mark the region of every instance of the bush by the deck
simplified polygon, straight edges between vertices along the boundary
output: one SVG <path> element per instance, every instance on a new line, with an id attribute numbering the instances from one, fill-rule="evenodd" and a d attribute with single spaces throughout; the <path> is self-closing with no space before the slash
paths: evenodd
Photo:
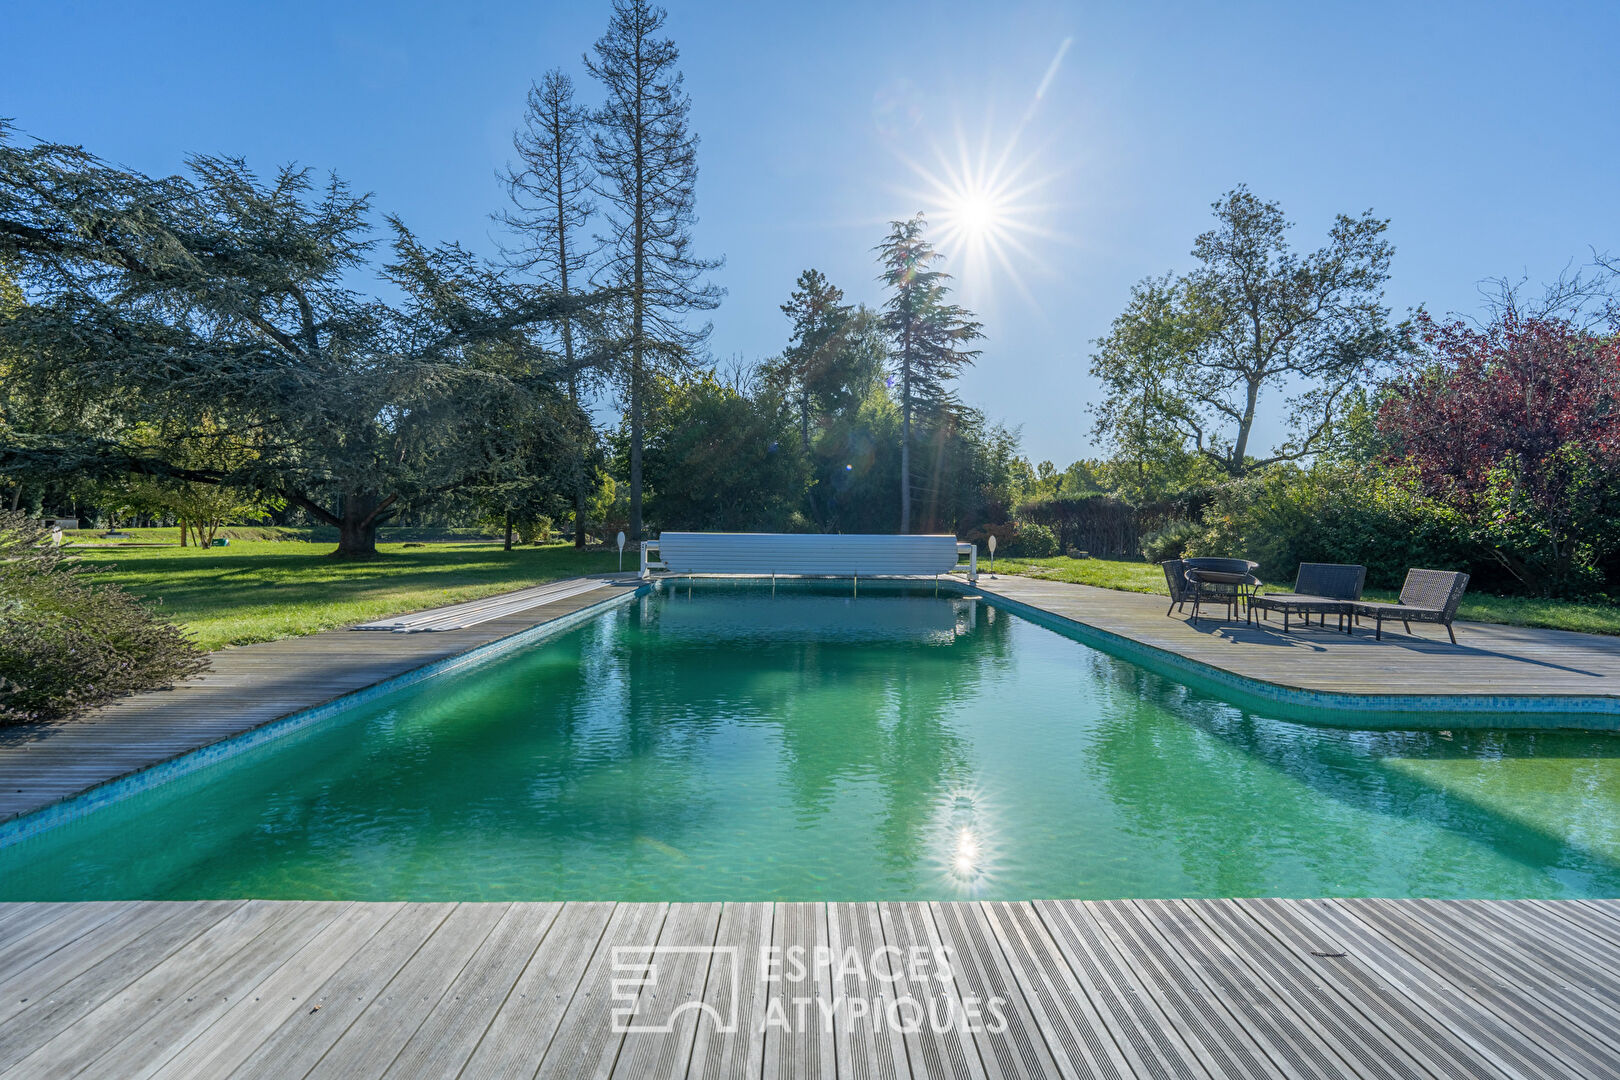
<path id="1" fill-rule="evenodd" d="M 177 628 L 165 622 L 116 585 L 98 581 L 86 567 L 64 557 L 40 523 L 17 513 L 0 512 L 0 724 L 69 716 L 127 693 L 165 687 L 208 666 L 205 654 Z"/>

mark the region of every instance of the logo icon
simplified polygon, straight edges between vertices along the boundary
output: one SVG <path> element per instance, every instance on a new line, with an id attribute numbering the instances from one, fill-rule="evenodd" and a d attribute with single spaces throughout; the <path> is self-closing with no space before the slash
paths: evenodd
<path id="1" fill-rule="evenodd" d="M 686 1013 L 708 1014 L 718 1034 L 736 1033 L 739 1026 L 737 1011 L 740 986 L 739 946 L 615 945 L 611 951 L 612 972 L 611 995 L 614 1006 L 611 1015 L 614 1034 L 650 1033 L 659 1034 L 673 1033 Z M 719 998 L 725 987 L 730 986 L 719 1005 L 700 997 L 678 1000 L 683 985 L 690 994 L 702 995 L 705 984 L 710 988 L 710 996 Z"/>

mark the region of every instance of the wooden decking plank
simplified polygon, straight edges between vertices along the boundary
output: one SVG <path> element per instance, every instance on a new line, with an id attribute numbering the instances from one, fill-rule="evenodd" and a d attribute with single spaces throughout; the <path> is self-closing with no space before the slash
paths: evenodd
<path id="1" fill-rule="evenodd" d="M 27 965 L 0 968 L 0 1024 L 24 1009 L 30 1001 L 38 1001 L 118 951 L 127 947 L 156 925 L 184 911 L 184 902 L 142 902 L 119 904 L 119 913 L 95 927 L 94 931 Z"/>
<path id="2" fill-rule="evenodd" d="M 305 1006 L 305 995 L 331 978 L 405 906 L 400 902 L 351 904 L 248 995 L 241 996 L 205 1030 L 154 1073 L 154 1080 L 201 1080 L 227 1077 L 247 1059 L 274 1031 Z"/>
<path id="3" fill-rule="evenodd" d="M 633 967 L 648 960 L 670 906 L 659 903 L 624 903 L 617 905 L 590 958 L 583 975 L 567 1003 L 552 1040 L 540 1062 L 538 1076 L 543 1079 L 596 1077 L 615 1060 L 623 1038 L 611 1022 L 610 1013 L 620 1004 L 615 995 L 615 982 L 623 976 L 615 964 Z"/>
<path id="4" fill-rule="evenodd" d="M 616 913 L 614 903 L 566 903 L 548 927 L 510 991 L 499 1005 L 461 1074 L 464 1078 L 494 1078 L 531 1075 L 537 1070 L 576 991 L 589 969 L 599 944 Z"/>
<path id="5" fill-rule="evenodd" d="M 1181 902 L 1226 942 L 1233 952 L 1297 1010 L 1321 1037 L 1333 1044 L 1343 1059 L 1353 1062 L 1358 1075 L 1385 1080 L 1430 1076 L 1450 1080 L 1471 1080 L 1481 1074 L 1471 1073 L 1449 1056 L 1434 1061 L 1426 1057 L 1423 1050 L 1405 1038 L 1396 1016 L 1386 1010 L 1378 998 L 1349 992 L 1329 979 L 1321 969 L 1335 960 L 1314 955 L 1279 927 L 1275 936 L 1230 900 L 1190 900 Z"/>
<path id="6" fill-rule="evenodd" d="M 1543 1080 L 1570 1075 L 1571 1066 L 1546 1051 L 1542 1046 L 1469 997 L 1466 992 L 1337 905 L 1306 900 L 1291 902 L 1288 910 L 1314 925 L 1338 942 L 1338 950 L 1353 954 L 1357 961 L 1375 970 L 1381 979 L 1405 995 L 1417 1010 L 1432 1017 L 1447 1037 L 1472 1047 L 1506 1073 L 1532 1080 Z"/>
<path id="7" fill-rule="evenodd" d="M 385 1075 L 391 1080 L 413 1080 L 458 1075 L 563 907 L 561 903 L 515 903 L 509 909 L 415 1033 L 407 1040 Z"/>
<path id="8" fill-rule="evenodd" d="M 92 902 L 94 903 L 52 905 L 41 920 L 13 936 L 7 936 L 0 944 L 0 971 L 19 971 L 71 944 L 81 937 L 90 933 L 117 914 L 120 906 L 115 902 Z"/>
<path id="9" fill-rule="evenodd" d="M 287 904 L 286 915 L 210 970 L 198 972 L 194 981 L 151 1010 L 149 1016 L 119 1041 L 104 1040 L 91 1064 L 75 1075 L 86 1080 L 144 1080 L 208 1028 L 236 1002 L 249 999 L 264 981 L 351 905 L 347 902 L 327 901 Z"/>
<path id="10" fill-rule="evenodd" d="M 1231 1014 L 1224 1003 L 1206 987 L 1182 957 L 1153 931 L 1151 925 L 1130 901 L 1089 902 L 1085 906 L 1112 940 L 1122 960 L 1132 966 L 1145 986 L 1150 987 L 1172 1021 L 1205 1049 L 1217 1066 L 1218 1076 L 1256 1080 L 1283 1076 L 1253 1036 Z"/>
<path id="11" fill-rule="evenodd" d="M 1133 903 L 1160 936 L 1264 1050 L 1272 1062 L 1290 1076 L 1389 1076 L 1376 1058 L 1371 1069 L 1365 1067 L 1360 1054 L 1328 1033 L 1320 1031 L 1311 1010 L 1296 1006 L 1291 996 L 1260 977 L 1228 942 L 1186 905 L 1174 900 L 1140 900 Z M 1410 1076 L 1418 1070 L 1408 1058 L 1404 1075 Z"/>
<path id="12" fill-rule="evenodd" d="M 0 975 L 0 994 L 38 985 L 47 996 L 24 1003 L 0 1028 L 0 1074 L 22 1077 L 63 1076 L 213 1080 L 227 1075 L 456 1076 L 714 1077 L 829 1076 L 898 1080 L 901 1076 L 1054 1075 L 1123 1080 L 1254 1075 L 1254 1059 L 1286 1076 L 1479 1080 L 1620 1076 L 1620 975 L 1609 967 L 1620 946 L 1601 934 L 1620 905 L 1565 902 L 1252 900 L 898 904 L 466 905 L 268 902 L 120 903 L 108 919 L 69 940 L 46 959 Z M 640 987 L 639 1022 L 681 1016 L 673 1033 L 613 1033 L 613 945 L 644 957 L 654 944 L 736 946 L 736 983 L 716 952 L 659 961 L 658 982 Z M 928 1003 L 939 1017 L 961 1016 L 963 998 L 1010 997 L 1023 1022 L 1024 1046 L 1011 1027 L 1003 1045 L 929 1022 Z M 923 1001 L 919 1031 L 849 1027 L 847 1003 L 885 995 Z M 764 980 L 757 953 L 766 944 L 830 947 L 832 964 L 807 951 L 805 979 Z M 951 958 L 947 982 L 904 969 L 913 945 Z M 891 989 L 863 966 L 880 945 L 900 949 L 898 980 Z M 770 1032 L 766 1007 L 771 998 L 807 997 L 805 1008 L 777 1008 L 794 1030 Z M 1252 1039 L 1253 1061 L 1233 1053 L 1234 1031 Z M 714 1018 L 736 1005 L 738 1029 L 722 1032 Z"/>
<path id="13" fill-rule="evenodd" d="M 399 1051 L 448 992 L 448 988 L 509 909 L 508 903 L 463 903 L 451 913 L 358 1016 L 307 1075 L 310 1080 L 380 1077 L 392 1064 Z"/>
<path id="14" fill-rule="evenodd" d="M 304 1077 L 418 950 L 457 906 L 449 903 L 406 904 L 382 929 L 361 947 L 352 959 L 305 998 L 304 1003 L 249 1054 L 230 1076 L 274 1080 L 290 1076 Z"/>
<path id="15" fill-rule="evenodd" d="M 828 941 L 834 961 L 829 984 L 834 1004 L 836 1072 L 839 1077 L 860 1077 L 869 1080 L 900 1080 L 910 1075 L 903 1039 L 888 1017 L 893 1004 L 893 959 L 885 950 L 882 926 L 876 904 L 842 902 L 827 904 Z"/>
<path id="16" fill-rule="evenodd" d="M 1620 1017 L 1614 1014 L 1620 1003 L 1620 949 L 1603 939 L 1586 934 L 1555 915 L 1522 901 L 1413 901 L 1438 920 L 1478 930 L 1486 939 L 1504 943 L 1520 958 L 1559 980 L 1560 986 L 1575 986 L 1597 1000 L 1605 1017 L 1604 1028 L 1620 1031 Z"/>
<path id="17" fill-rule="evenodd" d="M 193 902 L 152 926 L 129 943 L 87 967 L 77 975 L 42 996 L 30 996 L 26 1006 L 0 1025 L 0 1075 L 37 1047 L 44 1044 L 123 991 L 130 984 L 242 906 L 246 901 Z"/>
<path id="18" fill-rule="evenodd" d="M 672 904 L 657 940 L 655 983 L 644 988 L 637 999 L 633 1021 L 638 1030 L 627 1032 L 616 1059 L 599 1077 L 613 1076 L 654 1080 L 678 1080 L 686 1074 L 690 1063 L 695 1033 L 722 910 L 720 903 Z M 650 1028 L 668 1028 L 657 1032 Z"/>
<path id="19" fill-rule="evenodd" d="M 1000 945 L 977 903 L 937 902 L 929 905 L 935 924 L 949 952 L 949 964 L 966 1012 L 962 1019 L 978 1047 L 980 1057 L 992 1076 L 1015 1080 L 1058 1075 L 1058 1069 L 1041 1030 L 1001 953 Z"/>
<path id="20" fill-rule="evenodd" d="M 710 965 L 702 1000 L 712 1008 L 699 1015 L 687 1075 L 692 1080 L 755 1080 L 763 1071 L 765 1017 L 770 987 L 761 964 L 761 944 L 773 938 L 775 905 L 767 902 L 725 903 L 718 926 L 716 945 L 727 952 L 717 952 Z"/>
<path id="21" fill-rule="evenodd" d="M 1344 900 L 1335 904 L 1377 931 L 1387 941 L 1442 977 L 1544 1051 L 1578 1070 L 1620 1074 L 1620 1034 L 1601 1003 L 1545 972 L 1499 939 L 1473 937 L 1466 948 L 1431 929 L 1412 906 L 1374 900 Z"/>
<path id="22" fill-rule="evenodd" d="M 1314 968 L 1326 982 L 1394 1038 L 1433 1073 L 1461 1080 L 1475 1080 L 1520 1075 L 1425 1008 L 1404 990 L 1398 979 L 1392 980 L 1366 949 L 1347 944 L 1342 935 L 1308 917 L 1295 901 L 1259 899 L 1233 901 L 1257 924 L 1293 949 L 1305 951 L 1321 963 Z"/>
<path id="23" fill-rule="evenodd" d="M 771 943 L 784 961 L 771 972 L 766 1018 L 763 1080 L 829 1078 L 835 1077 L 836 1057 L 832 1025 L 824 1022 L 822 1008 L 830 1008 L 833 1000 L 828 969 L 816 961 L 816 949 L 828 946 L 824 905 L 813 903 L 777 903 Z M 792 962 L 796 950 L 802 962 Z"/>
<path id="24" fill-rule="evenodd" d="M 1201 1047 L 1188 1041 L 1173 1027 L 1153 993 L 1143 985 L 1133 969 L 1122 961 L 1114 947 L 1081 902 L 1042 901 L 1031 904 L 1076 978 L 1123 1048 L 1127 1048 L 1139 1075 L 1157 1080 L 1213 1076 L 1211 1065 Z"/>
<path id="25" fill-rule="evenodd" d="M 1151 1073 L 1138 1060 L 1130 1043 L 1117 1041 L 1103 1015 L 1092 1002 L 1032 905 L 1026 902 L 984 902 L 982 907 L 1012 974 L 1039 1028 L 1043 1033 L 1060 1075 L 1112 1080 Z"/>
<path id="26" fill-rule="evenodd" d="M 894 992 L 901 1007 L 896 1014 L 905 1025 L 901 1030 L 912 1077 L 931 1080 L 987 1077 L 988 1073 L 973 1037 L 958 1025 L 945 1024 L 944 1019 L 964 1013 L 955 978 L 940 980 L 941 967 L 937 962 L 945 951 L 927 905 L 915 902 L 887 902 L 878 904 L 885 942 L 896 951 Z M 923 966 L 913 965 L 913 955 L 923 956 Z"/>
<path id="27" fill-rule="evenodd" d="M 287 905 L 250 900 L 183 944 L 121 990 L 32 1048 L 31 1052 L 10 1068 L 19 1075 L 75 1074 L 89 1065 L 125 1036 L 149 1021 L 157 1009 L 174 1007 L 188 988 L 255 941 L 263 932 L 294 916 Z"/>
<path id="28" fill-rule="evenodd" d="M 1604 957 L 1613 957 L 1620 948 L 1620 922 L 1579 902 L 1563 900 L 1557 901 L 1532 900 L 1515 902 L 1532 906 L 1558 924 L 1564 932 L 1575 935 L 1571 940 L 1579 943 L 1580 948 L 1598 948 Z"/>

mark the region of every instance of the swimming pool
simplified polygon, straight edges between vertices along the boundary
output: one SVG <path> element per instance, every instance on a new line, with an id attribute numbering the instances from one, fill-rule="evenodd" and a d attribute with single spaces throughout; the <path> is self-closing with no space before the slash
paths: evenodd
<path id="1" fill-rule="evenodd" d="M 984 603 L 910 586 L 788 583 L 675 581 L 537 645 L 398 691 L 0 850 L 0 900 L 214 898 L 751 900 L 1304 896 L 1566 897 L 1620 895 L 1620 742 L 1605 734 L 1359 731 L 1308 726 L 1231 705 Z"/>

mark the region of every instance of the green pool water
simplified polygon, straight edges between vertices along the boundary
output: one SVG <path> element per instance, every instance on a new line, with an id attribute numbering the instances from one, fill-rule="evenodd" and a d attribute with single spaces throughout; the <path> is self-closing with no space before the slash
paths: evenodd
<path id="1" fill-rule="evenodd" d="M 660 589 L 550 640 L 467 671 L 432 679 L 0 851 L 0 899 L 230 898 L 727 900 L 1337 895 L 1487 897 L 1620 896 L 1620 740 L 1569 733 L 1347 731 L 1258 716 L 979 602 L 917 590 L 806 586 L 704 582 Z"/>

